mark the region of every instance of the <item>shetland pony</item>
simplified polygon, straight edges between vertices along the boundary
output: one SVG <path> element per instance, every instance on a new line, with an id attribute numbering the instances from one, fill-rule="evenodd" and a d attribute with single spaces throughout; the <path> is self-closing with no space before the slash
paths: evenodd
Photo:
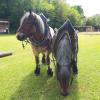
<path id="1" fill-rule="evenodd" d="M 42 63 L 46 63 L 48 66 L 47 74 L 51 76 L 53 75 L 52 69 L 50 67 L 50 58 L 49 56 L 51 52 L 51 46 L 52 38 L 54 34 L 54 32 L 52 28 L 48 25 L 46 17 L 42 14 L 39 15 L 35 13 L 30 10 L 30 11 L 25 13 L 22 17 L 20 21 L 20 25 L 17 32 L 16 37 L 18 40 L 23 41 L 27 39 L 29 39 L 29 40 L 31 44 L 32 49 L 35 57 L 36 64 L 36 68 L 34 72 L 37 75 L 41 74 L 40 73 L 39 55 L 41 53 L 43 54 L 42 59 Z"/>
<path id="2" fill-rule="evenodd" d="M 78 45 L 78 37 L 70 21 L 69 20 L 67 21 L 59 28 L 57 33 L 54 39 L 55 40 L 53 46 L 53 53 L 56 60 L 56 70 L 57 78 L 60 84 L 61 94 L 65 96 L 68 95 L 68 89 L 72 81 L 73 75 L 73 74 L 77 74 L 78 73 L 77 66 L 77 61 Z M 74 41 L 74 45 L 72 42 Z M 73 38 L 74 40 L 72 40 Z"/>

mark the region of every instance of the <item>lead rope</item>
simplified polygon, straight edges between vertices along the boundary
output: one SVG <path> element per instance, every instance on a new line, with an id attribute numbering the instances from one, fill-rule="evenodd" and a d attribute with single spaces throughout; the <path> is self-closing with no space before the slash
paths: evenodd
<path id="1" fill-rule="evenodd" d="M 22 40 L 22 44 L 23 50 L 27 44 L 31 42 L 27 39 L 23 41 Z M 25 44 L 24 45 L 24 43 L 25 43 Z"/>
<path id="2" fill-rule="evenodd" d="M 51 60 L 53 63 L 55 68 L 56 68 L 56 64 L 55 61 L 56 61 L 52 53 L 52 60 Z"/>

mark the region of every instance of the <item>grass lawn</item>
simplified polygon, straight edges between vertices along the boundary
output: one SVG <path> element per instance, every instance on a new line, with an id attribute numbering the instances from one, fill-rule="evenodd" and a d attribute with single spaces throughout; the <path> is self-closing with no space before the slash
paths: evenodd
<path id="1" fill-rule="evenodd" d="M 15 35 L 0 35 L 0 51 L 12 51 L 13 53 L 13 55 L 8 57 L 0 58 L 0 100 L 100 100 L 100 35 L 79 35 L 79 45 L 78 62 L 78 66 L 79 72 L 78 76 L 74 79 L 72 86 L 70 88 L 69 92 L 70 92 L 69 96 L 65 97 L 61 96 L 59 92 L 59 88 L 58 83 L 55 76 L 55 73 L 53 77 L 48 77 L 46 73 L 47 67 L 46 65 L 42 65 L 41 68 L 41 72 L 40 76 L 36 77 L 33 72 L 34 72 L 35 66 L 35 62 L 34 58 L 30 45 L 27 45 L 25 49 L 22 48 L 21 42 L 17 41 L 15 37 Z M 55 69 L 52 62 L 52 64 L 51 65 L 53 69 L 54 72 L 55 70 Z"/>

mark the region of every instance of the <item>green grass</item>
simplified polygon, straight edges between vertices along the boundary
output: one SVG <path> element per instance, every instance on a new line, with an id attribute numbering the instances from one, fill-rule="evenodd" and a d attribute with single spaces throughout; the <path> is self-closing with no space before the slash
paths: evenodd
<path id="1" fill-rule="evenodd" d="M 33 72 L 34 72 L 35 66 L 35 62 L 31 47 L 29 46 L 31 45 L 27 45 L 25 49 L 23 49 L 20 42 L 16 40 L 15 35 L 0 35 L 0 51 L 12 51 L 13 53 L 13 55 L 8 57 L 0 58 L 0 100 L 100 100 L 100 35 L 79 35 L 79 45 L 78 62 L 78 66 L 79 72 L 78 76 L 74 79 L 73 83 L 69 90 L 70 93 L 69 96 L 65 97 L 61 96 L 59 92 L 59 86 L 54 73 L 54 75 L 52 78 L 48 77 L 46 73 L 47 67 L 46 65 L 42 65 L 41 68 L 41 72 L 40 76 L 36 77 Z M 50 65 L 53 67 L 53 71 L 55 71 L 53 64 Z"/>

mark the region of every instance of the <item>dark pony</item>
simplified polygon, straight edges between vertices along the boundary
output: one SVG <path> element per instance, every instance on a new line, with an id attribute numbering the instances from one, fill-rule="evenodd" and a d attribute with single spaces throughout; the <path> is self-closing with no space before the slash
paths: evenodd
<path id="1" fill-rule="evenodd" d="M 50 58 L 49 56 L 51 52 L 51 44 L 52 38 L 54 34 L 54 32 L 52 28 L 48 25 L 46 17 L 42 14 L 38 15 L 30 10 L 30 11 L 25 13 L 22 17 L 20 21 L 20 25 L 17 32 L 16 36 L 18 40 L 23 41 L 27 39 L 30 41 L 32 48 L 35 58 L 36 64 L 35 74 L 38 75 L 40 74 L 40 69 L 39 58 L 39 54 L 41 53 L 43 54 L 42 59 L 42 63 L 44 64 L 45 62 L 48 66 L 48 70 L 47 71 L 48 75 L 52 76 L 53 74 L 52 69 L 50 67 Z"/>
<path id="2" fill-rule="evenodd" d="M 56 66 L 57 64 L 56 70 L 57 78 L 60 84 L 61 92 L 62 95 L 66 96 L 68 94 L 68 90 L 69 86 L 71 83 L 73 74 L 77 74 L 78 73 L 77 66 L 77 61 L 78 45 L 78 38 L 77 34 L 70 21 L 69 20 L 67 21 L 58 29 L 57 36 L 55 36 L 55 41 L 53 47 L 53 53 L 56 60 Z"/>

